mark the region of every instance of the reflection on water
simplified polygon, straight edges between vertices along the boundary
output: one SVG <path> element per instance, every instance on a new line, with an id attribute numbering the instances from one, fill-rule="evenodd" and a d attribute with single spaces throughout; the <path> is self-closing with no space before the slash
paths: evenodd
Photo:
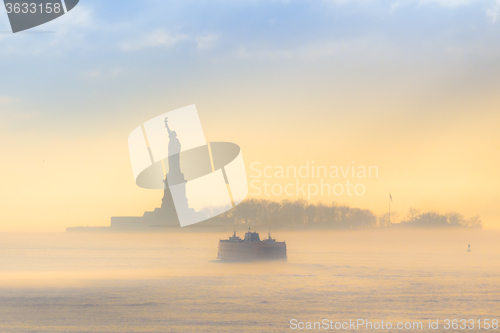
<path id="1" fill-rule="evenodd" d="M 288 320 L 314 321 L 325 318 L 336 320 L 364 318 L 396 321 L 456 318 L 496 318 L 500 312 L 500 255 L 499 232 L 474 230 L 438 231 L 411 230 L 394 232 L 381 231 L 307 232 L 295 233 L 275 232 L 278 240 L 287 240 L 289 263 L 230 264 L 213 262 L 216 257 L 218 239 L 228 237 L 224 234 L 121 234 L 113 235 L 69 234 L 0 234 L 0 331 L 5 332 L 236 332 L 280 332 L 289 330 Z M 471 253 L 466 251 L 471 243 Z"/>

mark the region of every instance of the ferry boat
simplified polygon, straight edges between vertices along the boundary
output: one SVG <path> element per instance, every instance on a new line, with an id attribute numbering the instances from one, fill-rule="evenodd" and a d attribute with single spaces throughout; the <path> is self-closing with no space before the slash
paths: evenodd
<path id="1" fill-rule="evenodd" d="M 225 261 L 248 261 L 271 260 L 287 260 L 286 242 L 277 242 L 276 239 L 272 238 L 270 232 L 267 239 L 261 240 L 258 232 L 252 232 L 249 230 L 245 235 L 245 239 L 242 239 L 234 233 L 229 239 L 220 240 L 218 251 L 218 260 Z"/>

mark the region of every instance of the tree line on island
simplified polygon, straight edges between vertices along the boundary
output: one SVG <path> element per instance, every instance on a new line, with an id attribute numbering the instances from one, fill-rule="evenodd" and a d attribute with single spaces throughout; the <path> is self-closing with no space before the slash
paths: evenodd
<path id="1" fill-rule="evenodd" d="M 250 198 L 242 202 L 223 216 L 234 218 L 237 224 L 242 224 L 255 227 L 272 225 L 273 229 L 357 229 L 383 227 L 407 227 L 440 228 L 458 227 L 467 228 L 482 228 L 482 223 L 479 216 L 468 218 L 457 212 L 442 214 L 435 212 L 423 212 L 411 207 L 403 220 L 399 220 L 399 214 L 394 212 L 377 215 L 367 209 L 355 208 L 333 202 L 329 204 L 320 203 L 314 204 L 302 199 L 296 200 L 284 200 L 279 202 L 263 199 Z"/>

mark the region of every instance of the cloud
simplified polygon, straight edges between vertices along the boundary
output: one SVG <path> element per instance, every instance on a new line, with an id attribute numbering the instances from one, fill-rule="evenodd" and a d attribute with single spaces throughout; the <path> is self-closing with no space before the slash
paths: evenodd
<path id="1" fill-rule="evenodd" d="M 95 28 L 99 28 L 95 18 L 94 9 L 85 4 L 80 4 L 77 10 L 73 10 L 69 12 L 55 20 L 49 22 L 43 27 L 52 30 L 60 31 L 73 29 L 88 28 L 90 27 Z"/>
<path id="2" fill-rule="evenodd" d="M 136 41 L 123 43 L 120 48 L 125 51 L 134 51 L 143 49 L 148 48 L 160 46 L 171 46 L 175 44 L 184 40 L 190 39 L 188 35 L 184 34 L 171 34 L 162 29 L 159 29 L 152 32 Z"/>
<path id="3" fill-rule="evenodd" d="M 476 0 L 420 0 L 419 4 L 422 4 L 435 3 L 443 7 L 455 7 L 467 5 L 478 1 Z"/>
<path id="4" fill-rule="evenodd" d="M 257 50 L 253 48 L 250 52 L 245 46 L 241 46 L 233 53 L 237 58 L 249 60 L 278 60 L 289 59 L 294 57 L 294 53 L 291 51 L 283 50 L 279 50 L 263 49 Z"/>
<path id="5" fill-rule="evenodd" d="M 495 23 L 497 20 L 499 15 L 500 9 L 500 0 L 498 0 L 494 6 L 486 11 L 486 14 L 489 19 L 492 23 Z"/>
<path id="6" fill-rule="evenodd" d="M 95 69 L 89 70 L 83 73 L 82 77 L 85 79 L 100 79 L 115 78 L 123 74 L 124 72 L 123 68 L 117 67 L 113 67 L 115 68 L 105 69 Z"/>
<path id="7" fill-rule="evenodd" d="M 79 5 L 77 8 L 62 16 L 41 26 L 15 34 L 8 33 L 0 34 L 0 40 L 3 44 L 0 48 L 0 60 L 2 56 L 33 55 L 39 56 L 45 54 L 53 56 L 55 55 L 59 56 L 75 49 L 82 49 L 83 45 L 90 45 L 93 41 L 87 37 L 90 30 L 96 31 L 101 29 L 94 16 L 92 8 L 85 5 Z M 10 24 L 5 29 L 0 19 L 0 30 L 11 31 Z M 48 33 L 33 34 L 42 31 Z"/>
<path id="8" fill-rule="evenodd" d="M 208 34 L 210 35 L 196 37 L 197 49 L 201 49 L 201 50 L 205 49 L 209 49 L 214 47 L 220 36 L 212 34 Z"/>
<path id="9" fill-rule="evenodd" d="M 392 3 L 391 7 L 395 9 L 394 6 L 398 7 L 399 5 L 404 4 L 411 4 L 415 3 L 422 4 L 435 3 L 443 7 L 454 7 L 466 5 L 476 2 L 480 2 L 477 0 L 403 0 Z M 376 3 L 374 4 L 384 3 L 383 1 L 377 0 L 324 0 L 325 3 L 332 3 L 338 5 L 342 5 L 355 3 L 362 4 L 371 4 Z"/>
<path id="10" fill-rule="evenodd" d="M 399 2 L 393 2 L 391 6 L 391 13 L 394 13 L 396 9 L 400 6 Z"/>
<path id="11" fill-rule="evenodd" d="M 163 29 L 157 29 L 134 41 L 126 42 L 121 44 L 121 49 L 124 51 L 136 51 L 148 48 L 159 47 L 163 46 L 166 47 L 172 46 L 181 42 L 189 41 L 196 44 L 196 48 L 200 50 L 212 49 L 220 38 L 218 34 L 195 35 L 191 35 L 183 33 L 170 33 Z"/>

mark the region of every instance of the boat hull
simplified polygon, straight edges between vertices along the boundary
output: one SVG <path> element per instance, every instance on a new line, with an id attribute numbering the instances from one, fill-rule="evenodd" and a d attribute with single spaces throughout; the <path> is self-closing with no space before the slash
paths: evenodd
<path id="1" fill-rule="evenodd" d="M 220 241 L 219 244 L 218 259 L 224 261 L 250 261 L 273 260 L 279 260 L 286 261 L 287 257 L 286 242 L 266 242 L 262 241 L 258 242 L 234 242 Z"/>

